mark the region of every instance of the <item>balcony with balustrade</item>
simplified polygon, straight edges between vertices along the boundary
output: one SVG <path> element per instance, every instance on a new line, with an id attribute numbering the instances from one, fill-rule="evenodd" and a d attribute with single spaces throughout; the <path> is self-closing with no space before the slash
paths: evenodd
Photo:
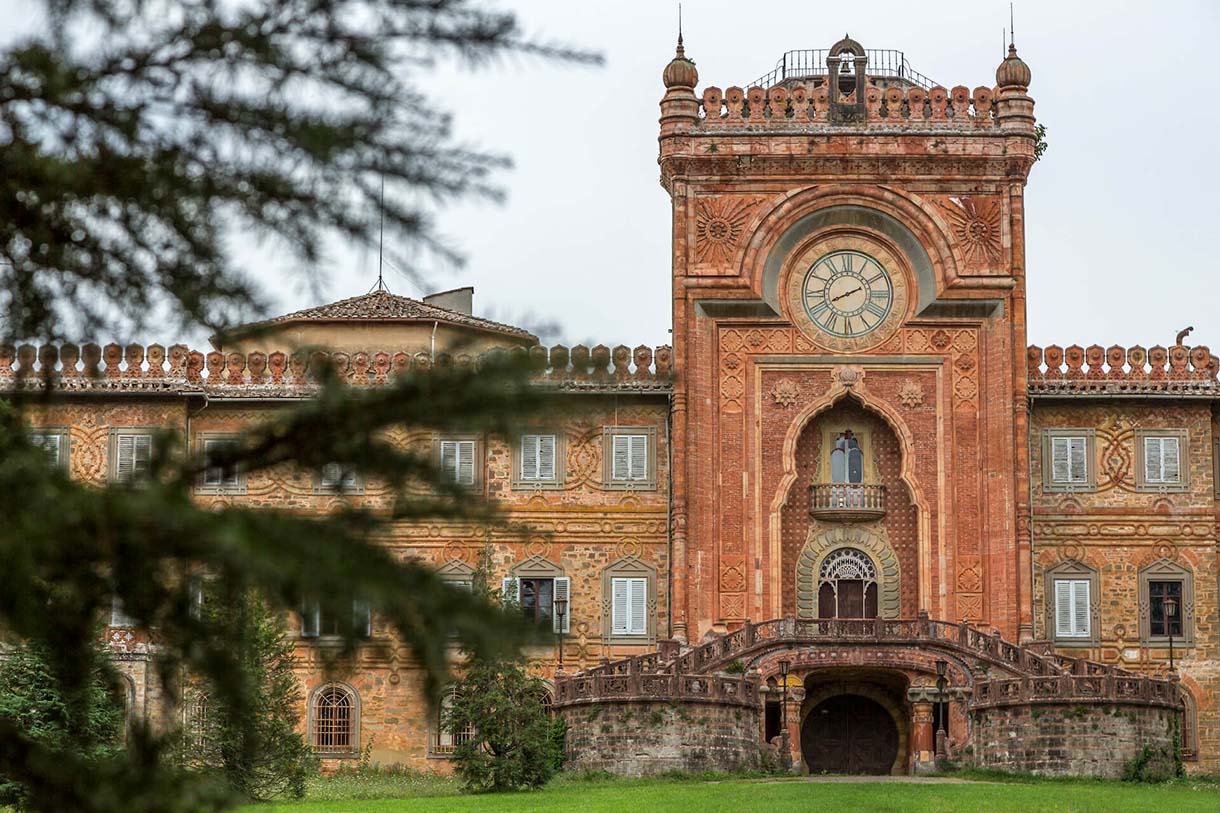
<path id="1" fill-rule="evenodd" d="M 880 519 L 886 515 L 886 486 L 878 484 L 852 483 L 815 483 L 810 486 L 810 513 L 813 518 L 824 521 L 841 522 L 860 522 Z"/>

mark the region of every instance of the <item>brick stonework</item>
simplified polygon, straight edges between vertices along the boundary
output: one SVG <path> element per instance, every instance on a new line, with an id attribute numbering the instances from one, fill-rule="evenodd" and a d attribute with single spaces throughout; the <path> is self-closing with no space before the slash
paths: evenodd
<path id="1" fill-rule="evenodd" d="M 974 763 L 982 767 L 1049 776 L 1092 776 L 1108 778 L 1122 778 L 1125 767 L 1146 748 L 1163 755 L 1172 753 L 1174 714 L 1164 709 L 1122 708 L 1107 706 L 1042 706 L 1035 705 L 992 709 L 972 714 L 974 737 Z"/>
<path id="2" fill-rule="evenodd" d="M 566 750 L 568 768 L 574 770 L 603 770 L 622 775 L 637 776 L 674 771 L 726 772 L 758 769 L 763 746 L 759 740 L 759 710 L 755 708 L 717 704 L 681 703 L 670 700 L 633 702 L 605 702 L 592 706 L 575 706 L 563 710 L 562 714 L 569 727 Z"/>
<path id="3" fill-rule="evenodd" d="M 381 540 L 400 554 L 440 568 L 470 568 L 489 552 L 496 579 L 528 560 L 572 577 L 571 620 L 557 702 L 573 729 L 570 749 L 578 763 L 631 772 L 753 764 L 782 659 L 794 663 L 794 694 L 843 685 L 887 700 L 904 739 L 896 770 L 923 770 L 935 760 L 930 722 L 939 666 L 952 693 L 946 753 L 1008 768 L 1107 775 L 1141 743 L 1163 741 L 1165 714 L 1181 710 L 1189 768 L 1220 771 L 1220 611 L 1216 480 L 1220 359 L 1180 335 L 1168 346 L 1026 346 L 1025 188 L 1037 145 L 1029 69 L 1012 49 L 991 80 L 949 88 L 865 66 L 851 92 L 830 93 L 826 72 L 837 59 L 866 59 L 861 45 L 845 38 L 811 77 L 774 76 L 766 88 L 702 87 L 682 45 L 664 73 L 659 145 L 659 176 L 672 204 L 672 347 L 538 347 L 528 332 L 452 311 L 440 336 L 420 302 L 372 295 L 287 316 L 265 341 L 203 352 L 180 346 L 0 347 L 0 388 L 37 389 L 49 371 L 55 398 L 31 418 L 36 425 L 69 430 L 71 476 L 94 485 L 106 480 L 111 427 L 150 427 L 186 435 L 239 431 L 312 391 L 315 365 L 328 364 L 355 387 L 382 385 L 401 370 L 473 362 L 469 352 L 504 345 L 539 361 L 538 384 L 559 391 L 571 408 L 549 429 L 563 435 L 562 479 L 534 488 L 514 481 L 512 439 L 484 437 L 480 488 L 530 531 L 520 536 L 453 521 L 396 525 Z M 433 716 L 414 665 L 382 624 L 343 674 L 361 702 L 361 738 L 381 761 L 444 769 L 427 747 Z M 864 540 L 889 603 L 877 619 L 810 622 L 809 558 L 832 538 Z M 820 289 L 805 287 L 811 268 L 842 250 L 865 253 L 888 272 L 885 313 L 853 336 L 826 330 L 810 315 Z M 885 490 L 885 512 L 811 512 L 810 487 L 826 480 L 827 431 L 849 427 L 867 439 L 866 486 Z M 200 504 L 266 506 L 321 516 L 342 499 L 381 509 L 391 496 L 376 482 L 344 498 L 317 493 L 312 473 L 284 469 L 251 476 L 240 495 L 198 495 Z M 604 570 L 623 561 L 655 575 L 654 635 L 631 645 L 607 642 Z M 1051 639 L 1045 581 L 1054 568 L 1097 577 L 1093 627 L 1076 647 Z M 656 438 L 655 488 L 622 490 L 603 486 L 604 428 L 637 425 Z M 1169 642 L 1148 640 L 1140 574 L 1156 571 L 1185 574 L 1192 587 L 1182 609 L 1189 625 L 1169 673 Z M 1089 490 L 1046 489 L 1042 442 L 1045 429 L 1085 429 L 1095 445 Z M 1150 490 L 1137 476 L 1138 435 L 1157 428 L 1185 434 L 1185 486 Z M 176 713 L 149 675 L 150 647 L 139 631 L 113 629 L 107 635 L 131 679 L 135 708 L 166 720 Z M 298 670 L 306 693 L 325 681 L 314 642 L 301 641 Z M 790 748 L 800 766 L 800 699 L 790 699 Z M 293 353 L 292 337 L 319 339 L 330 349 L 310 356 Z M 540 675 L 555 676 L 556 651 L 530 652 Z M 393 442 L 428 447 L 430 432 L 391 431 Z M 673 711 L 665 698 L 707 711 Z M 766 694 L 744 705 L 735 690 Z M 745 679 L 716 675 L 731 664 Z M 588 716 L 604 700 L 606 718 Z"/>

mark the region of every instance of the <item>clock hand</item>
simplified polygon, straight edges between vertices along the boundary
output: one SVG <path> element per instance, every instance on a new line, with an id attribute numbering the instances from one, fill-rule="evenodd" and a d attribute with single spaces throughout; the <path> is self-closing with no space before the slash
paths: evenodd
<path id="1" fill-rule="evenodd" d="M 829 301 L 834 302 L 838 300 L 864 290 L 861 288 L 857 288 L 834 297 Z"/>

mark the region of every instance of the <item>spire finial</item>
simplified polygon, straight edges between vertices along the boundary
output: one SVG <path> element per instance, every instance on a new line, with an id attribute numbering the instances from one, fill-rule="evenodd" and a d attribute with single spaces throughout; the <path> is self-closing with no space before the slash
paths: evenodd
<path id="1" fill-rule="evenodd" d="M 1015 46 L 1014 4 L 1014 3 L 1010 1 L 1010 15 L 1009 38 L 1009 45 Z"/>
<path id="2" fill-rule="evenodd" d="M 681 3 L 678 3 L 678 45 L 680 48 L 683 44 L 682 25 L 682 7 Z"/>

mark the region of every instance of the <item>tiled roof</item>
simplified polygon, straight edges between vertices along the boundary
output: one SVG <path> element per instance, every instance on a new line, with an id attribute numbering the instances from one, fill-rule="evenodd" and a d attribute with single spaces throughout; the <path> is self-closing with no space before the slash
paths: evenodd
<path id="1" fill-rule="evenodd" d="M 484 331 L 499 333 L 536 341 L 537 337 L 525 329 L 466 314 L 381 290 L 376 290 L 370 293 L 283 315 L 261 322 L 245 326 L 246 329 L 296 321 L 392 320 L 437 321 Z"/>

